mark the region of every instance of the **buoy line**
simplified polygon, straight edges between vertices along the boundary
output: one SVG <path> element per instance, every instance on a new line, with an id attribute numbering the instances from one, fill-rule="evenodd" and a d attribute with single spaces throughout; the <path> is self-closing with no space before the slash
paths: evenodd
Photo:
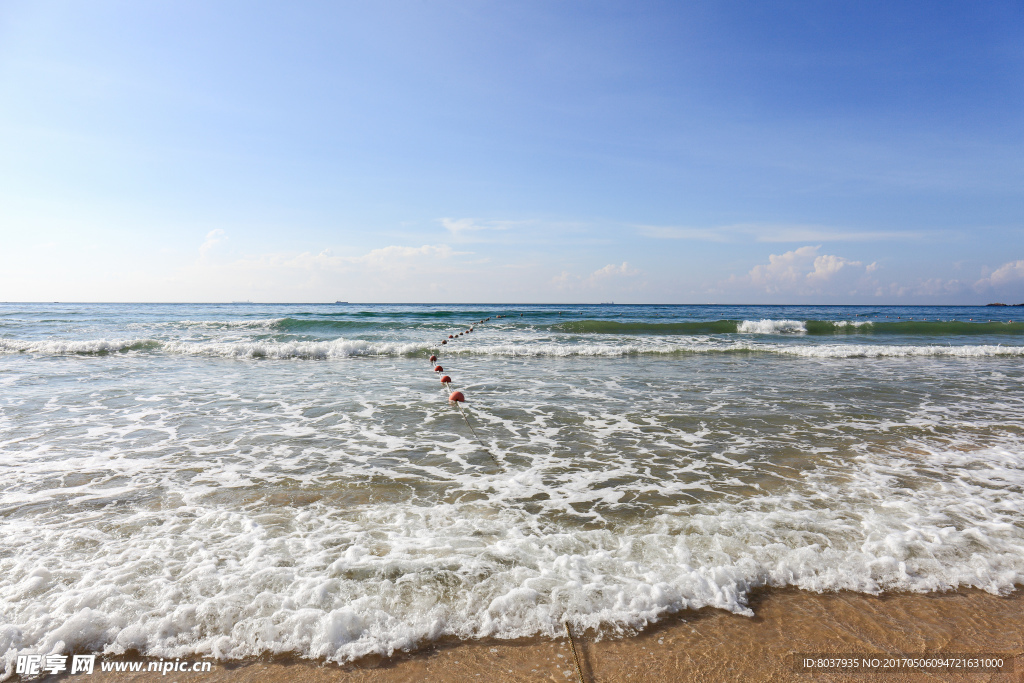
<path id="1" fill-rule="evenodd" d="M 460 404 L 459 399 L 453 400 L 464 420 L 483 450 L 490 456 L 492 460 L 499 469 L 504 469 L 502 465 L 485 445 L 477 434 Z M 452 393 L 461 395 L 461 392 L 454 392 Z"/>
<path id="2" fill-rule="evenodd" d="M 480 447 L 485 451 L 499 469 L 505 470 L 502 465 L 478 435 L 461 405 L 465 400 L 464 392 L 457 391 L 451 391 L 448 397 L 449 403 L 454 403 Z M 441 374 L 441 383 L 451 390 L 452 386 L 452 378 L 448 375 L 444 375 L 444 368 L 440 365 L 435 365 L 434 372 Z M 447 339 L 442 340 L 441 345 L 447 345 L 447 343 L 474 331 L 475 324 L 456 334 L 449 334 Z M 437 354 L 431 354 L 429 360 L 432 364 L 437 361 Z M 481 324 L 491 319 L 489 318 L 481 319 L 477 324 Z"/>
<path id="3" fill-rule="evenodd" d="M 455 390 L 451 392 L 448 398 L 450 403 L 454 403 L 480 446 L 491 458 L 499 469 L 505 470 L 492 452 L 485 446 L 469 420 L 461 405 L 466 400 L 463 392 Z M 577 677 L 579 683 L 586 683 L 577 649 L 568 621 L 564 619 L 563 624 L 569 643 Z M 434 372 L 441 375 L 440 381 L 448 390 L 452 390 L 452 380 L 450 376 L 445 374 L 443 366 L 437 364 L 438 358 L 436 354 L 431 354 L 428 359 L 433 366 Z M 468 329 L 456 334 L 450 334 L 441 342 L 441 346 L 447 345 L 449 341 L 454 341 L 459 337 L 474 331 L 472 324 Z M 481 320 L 476 324 L 482 324 L 490 320 L 490 316 Z M 497 318 L 504 317 L 498 314 Z"/>

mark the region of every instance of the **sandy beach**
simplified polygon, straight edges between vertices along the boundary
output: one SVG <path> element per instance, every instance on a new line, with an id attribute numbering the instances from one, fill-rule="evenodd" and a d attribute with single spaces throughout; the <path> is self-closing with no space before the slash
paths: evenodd
<path id="1" fill-rule="evenodd" d="M 850 593 L 817 594 L 793 590 L 757 593 L 750 602 L 756 614 L 751 618 L 709 609 L 668 619 L 637 636 L 593 641 L 582 633 L 576 637 L 587 682 L 641 681 L 654 683 L 684 681 L 773 681 L 796 680 L 833 681 L 1024 681 L 1024 595 L 1018 591 L 1005 598 L 974 590 L 928 595 L 906 594 L 875 596 Z M 300 660 L 273 660 L 216 665 L 210 674 L 169 674 L 164 680 L 243 683 L 263 681 L 390 683 L 421 681 L 574 681 L 575 677 L 568 641 L 529 640 L 513 642 L 501 641 L 438 644 L 412 654 L 401 654 L 390 660 L 366 660 L 346 666 Z M 793 653 L 817 653 L 873 655 L 1002 654 L 1012 672 L 956 673 L 914 671 L 848 674 L 796 672 L 793 667 Z M 96 672 L 98 681 L 151 681 L 154 673 L 120 674 Z"/>

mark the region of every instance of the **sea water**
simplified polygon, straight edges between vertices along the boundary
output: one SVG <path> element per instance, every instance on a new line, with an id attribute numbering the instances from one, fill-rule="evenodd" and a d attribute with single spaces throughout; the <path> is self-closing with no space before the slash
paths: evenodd
<path id="1" fill-rule="evenodd" d="M 249 658 L 279 653 L 338 662 L 416 648 L 440 638 L 556 636 L 565 621 L 602 637 L 635 632 L 669 614 L 710 606 L 745 615 L 754 588 L 791 586 L 813 591 L 945 591 L 967 586 L 1005 594 L 1024 582 L 1024 316 L 1022 308 L 444 305 L 258 305 L 0 304 L 0 648 L 8 676 L 18 653 L 137 653 L 157 657 Z M 466 396 L 463 416 L 438 380 L 431 353 Z"/>

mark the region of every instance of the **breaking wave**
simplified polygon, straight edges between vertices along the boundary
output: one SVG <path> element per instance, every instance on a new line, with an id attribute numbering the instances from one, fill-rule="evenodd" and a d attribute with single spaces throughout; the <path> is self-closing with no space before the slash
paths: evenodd
<path id="1" fill-rule="evenodd" d="M 151 351 L 161 348 L 162 342 L 151 339 L 111 340 L 104 339 L 94 340 L 62 340 L 24 341 L 4 339 L 0 339 L 0 354 L 70 355 L 104 355 L 137 351 Z"/>
<path id="2" fill-rule="evenodd" d="M 586 320 L 554 324 L 553 329 L 576 334 L 667 335 L 762 334 L 849 335 L 853 334 L 874 335 L 937 336 L 982 335 L 1024 335 L 1024 322 L 962 321 L 936 321 L 890 320 L 880 321 L 860 320 L 846 321 L 763 319 L 738 321 L 733 320 L 663 323 Z"/>
<path id="3" fill-rule="evenodd" d="M 443 347 L 445 355 L 482 355 L 516 357 L 617 357 L 637 355 L 658 356 L 704 354 L 765 354 L 814 358 L 890 358 L 925 357 L 970 358 L 1024 356 L 1024 346 L 1008 345 L 912 345 L 835 343 L 831 344 L 748 342 L 722 342 L 709 339 L 679 342 L 663 338 L 650 338 L 630 344 L 533 342 L 490 344 L 471 343 Z M 394 342 L 336 339 L 329 341 L 296 341 L 194 342 L 145 339 L 115 340 L 57 340 L 35 341 L 0 340 L 0 354 L 30 354 L 46 356 L 77 355 L 101 356 L 130 353 L 151 353 L 248 359 L 331 359 L 364 356 L 410 356 L 438 350 L 437 346 L 419 342 Z"/>

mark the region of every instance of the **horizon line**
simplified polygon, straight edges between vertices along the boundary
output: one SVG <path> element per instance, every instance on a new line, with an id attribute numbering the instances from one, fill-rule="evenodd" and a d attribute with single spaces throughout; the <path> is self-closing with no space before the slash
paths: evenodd
<path id="1" fill-rule="evenodd" d="M 757 307 L 910 307 L 1024 307 L 1024 303 L 1008 304 L 999 302 L 966 304 L 874 303 L 869 304 L 799 303 L 774 304 L 770 303 L 628 303 L 600 302 L 596 303 L 576 302 L 543 303 L 535 302 L 334 302 L 327 301 L 315 302 L 304 301 L 286 302 L 220 301 L 21 301 L 0 301 L 0 305 L 26 305 L 33 304 L 54 305 L 167 305 L 288 306 L 300 305 L 321 306 L 543 306 L 547 307 L 566 306 L 619 306 L 623 307 L 656 306 L 682 307 L 686 306 Z"/>

